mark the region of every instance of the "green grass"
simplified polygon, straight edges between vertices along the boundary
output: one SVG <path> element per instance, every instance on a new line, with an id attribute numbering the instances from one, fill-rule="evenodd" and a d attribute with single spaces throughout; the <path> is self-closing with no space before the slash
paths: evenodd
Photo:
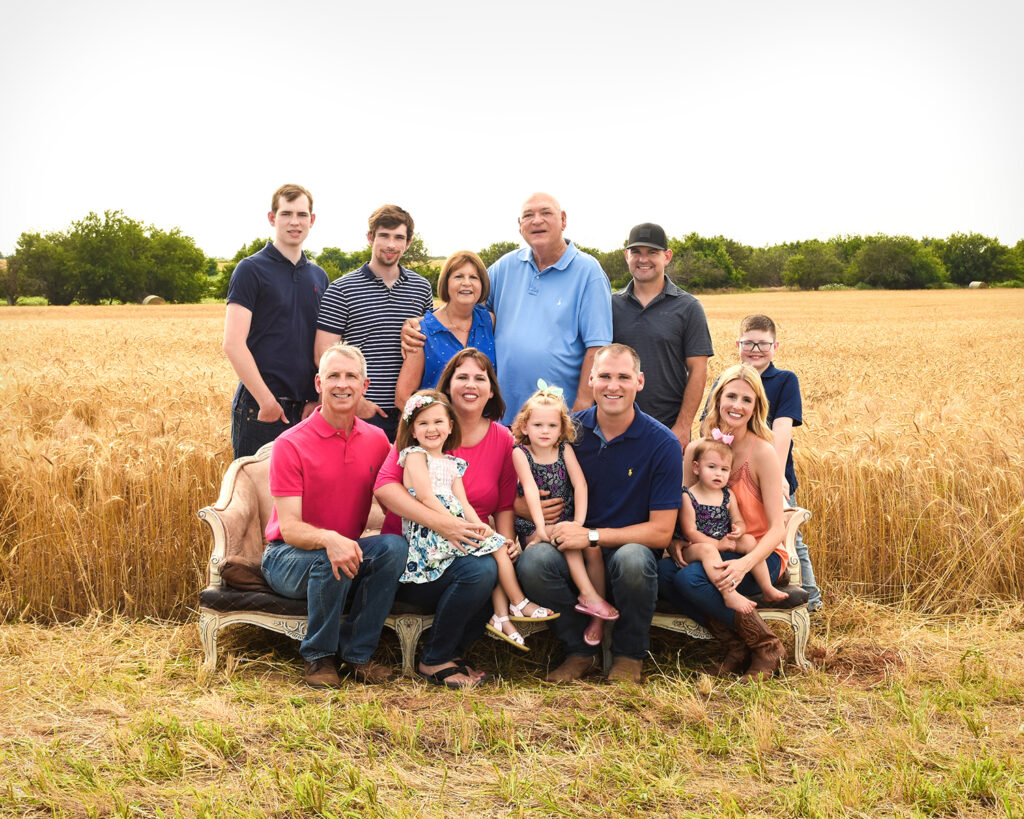
<path id="1" fill-rule="evenodd" d="M 296 643 L 249 626 L 223 632 L 220 664 L 214 674 L 203 674 L 196 626 L 95 617 L 72 627 L 0 626 L 0 683 L 6 716 L 0 728 L 0 816 L 326 816 L 731 816 L 735 817 L 1020 816 L 1024 811 L 1024 718 L 1024 609 L 1006 607 L 994 614 L 938 620 L 845 599 L 813 622 L 811 673 L 788 667 L 786 678 L 748 686 L 692 674 L 709 646 L 658 632 L 644 685 L 616 687 L 593 683 L 556 688 L 542 681 L 558 650 L 548 636 L 534 634 L 532 655 L 511 657 L 499 644 L 481 640 L 472 659 L 502 676 L 496 685 L 469 693 L 447 692 L 410 679 L 377 688 L 349 684 L 334 693 L 301 687 Z M 396 661 L 397 645 L 387 632 L 379 656 Z"/>

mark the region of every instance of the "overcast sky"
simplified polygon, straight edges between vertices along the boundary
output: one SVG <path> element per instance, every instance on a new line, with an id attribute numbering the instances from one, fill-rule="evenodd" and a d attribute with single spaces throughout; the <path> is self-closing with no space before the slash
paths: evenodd
<path id="1" fill-rule="evenodd" d="M 286 181 L 311 188 L 317 218 L 307 248 L 363 246 L 368 213 L 386 201 L 407 207 L 433 255 L 517 238 L 516 217 L 523 198 L 536 189 L 554 193 L 568 214 L 568 237 L 605 250 L 620 246 L 633 223 L 656 220 L 673 236 L 721 234 L 754 246 L 847 233 L 940 236 L 977 230 L 1011 245 L 1024 236 L 1024 7 L 1020 0 L 956 2 L 711 2 L 626 0 L 475 2 L 240 2 L 0 1 L 0 253 L 12 253 L 21 231 L 62 229 L 91 210 L 120 209 L 133 218 L 165 228 L 179 226 L 210 255 L 229 256 L 254 237 L 271 235 L 266 219 L 271 191 Z"/>

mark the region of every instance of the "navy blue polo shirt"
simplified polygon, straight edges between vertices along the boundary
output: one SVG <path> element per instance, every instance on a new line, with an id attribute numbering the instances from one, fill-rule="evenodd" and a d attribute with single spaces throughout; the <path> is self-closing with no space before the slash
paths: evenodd
<path id="1" fill-rule="evenodd" d="M 261 376 L 273 395 L 280 399 L 315 401 L 317 396 L 315 385 L 314 343 L 317 317 L 321 300 L 329 282 L 325 271 L 307 259 L 304 252 L 296 266 L 284 257 L 272 243 L 268 243 L 262 250 L 240 261 L 233 272 L 229 284 L 227 302 L 240 304 L 253 314 L 246 343 L 254 358 Z"/>
<path id="2" fill-rule="evenodd" d="M 769 404 L 767 423 L 770 428 L 777 417 L 790 417 L 794 428 L 802 425 L 802 401 L 797 375 L 791 371 L 777 368 L 772 362 L 761 374 L 761 378 Z M 796 492 L 797 484 L 792 457 L 793 443 L 791 439 L 785 469 L 785 475 L 790 487 L 790 492 Z"/>
<path id="3" fill-rule="evenodd" d="M 573 448 L 588 484 L 588 512 L 586 522 L 587 527 L 620 528 L 648 521 L 652 510 L 679 509 L 681 504 L 682 470 L 682 454 L 678 440 L 667 427 L 641 411 L 634 402 L 635 418 L 626 432 L 609 442 L 604 441 L 596 420 L 597 408 L 593 406 L 572 416 L 579 423 L 580 435 Z"/>

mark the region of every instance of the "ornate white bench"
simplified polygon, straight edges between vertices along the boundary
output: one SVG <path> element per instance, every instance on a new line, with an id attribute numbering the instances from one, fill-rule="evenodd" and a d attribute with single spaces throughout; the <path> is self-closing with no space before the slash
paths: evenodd
<path id="1" fill-rule="evenodd" d="M 205 655 L 204 669 L 213 670 L 217 662 L 217 634 L 222 628 L 238 623 L 247 623 L 286 635 L 300 642 L 307 630 L 306 601 L 286 598 L 274 593 L 264 582 L 259 566 L 266 543 L 263 535 L 273 504 L 269 489 L 269 457 L 272 444 L 267 444 L 254 455 L 234 460 L 225 474 L 217 502 L 198 511 L 198 515 L 210 528 L 213 544 L 208 566 L 208 585 L 200 592 L 199 631 Z M 801 525 L 812 516 L 805 508 L 787 510 L 786 548 L 789 553 L 790 581 L 788 607 L 758 609 L 764 619 L 789 623 L 794 633 L 794 661 L 801 667 L 810 667 L 805 655 L 810 630 L 805 593 L 800 586 L 800 569 L 795 550 L 795 536 Z M 417 642 L 424 631 L 432 626 L 433 616 L 396 606 L 384 623 L 397 634 L 401 650 L 403 674 L 412 675 Z M 711 639 L 710 633 L 687 616 L 659 610 L 654 617 L 652 626 L 702 639 Z M 544 629 L 544 623 L 518 623 L 524 635 Z M 606 629 L 604 648 L 606 669 L 610 664 L 610 629 Z M 374 506 L 377 516 L 368 523 L 368 534 L 380 530 L 379 510 Z"/>

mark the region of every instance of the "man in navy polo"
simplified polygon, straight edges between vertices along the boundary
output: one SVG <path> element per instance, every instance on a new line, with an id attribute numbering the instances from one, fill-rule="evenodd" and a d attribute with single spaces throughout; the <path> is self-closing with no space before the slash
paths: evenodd
<path id="1" fill-rule="evenodd" d="M 608 680 L 641 682 L 642 661 L 649 648 L 649 633 L 658 594 L 656 561 L 671 539 L 681 501 L 682 453 L 677 438 L 662 424 L 641 411 L 634 402 L 645 380 L 635 351 L 626 345 L 612 344 L 597 350 L 589 379 L 596 405 L 573 415 L 581 428 L 574 450 L 588 484 L 588 513 L 585 526 L 563 521 L 547 529 L 552 543 L 536 543 L 527 548 L 517 562 L 517 573 L 525 593 L 532 599 L 561 613 L 561 617 L 547 625 L 565 646 L 566 660 L 546 678 L 553 682 L 568 682 L 583 677 L 599 668 L 598 648 L 587 645 L 582 638 L 590 616 L 576 611 L 577 597 L 563 553 L 572 549 L 602 549 L 612 601 L 621 613 L 612 633 L 613 662 Z"/>
<path id="2" fill-rule="evenodd" d="M 301 186 L 287 183 L 274 192 L 268 218 L 275 231 L 274 239 L 257 253 L 240 261 L 232 274 L 229 285 L 224 330 L 223 350 L 240 380 L 232 404 L 232 445 L 235 458 L 251 454 L 310 413 L 319 399 L 314 384 L 313 345 L 320 302 L 328 285 L 327 273 L 306 258 L 302 246 L 315 220 L 310 192 Z"/>
<path id="3" fill-rule="evenodd" d="M 366 264 L 331 283 L 320 307 L 314 346 L 317 362 L 325 349 L 341 341 L 359 348 L 367 360 L 370 385 L 357 411 L 357 416 L 384 430 L 389 440 L 394 441 L 400 413 L 395 404 L 395 390 L 403 359 L 401 349 L 401 329 L 405 319 L 423 315 L 434 308 L 431 284 L 426 278 L 400 265 L 400 259 L 409 247 L 414 236 L 414 223 L 410 213 L 396 205 L 383 205 L 370 215 L 367 239 L 371 246 L 371 258 Z"/>

